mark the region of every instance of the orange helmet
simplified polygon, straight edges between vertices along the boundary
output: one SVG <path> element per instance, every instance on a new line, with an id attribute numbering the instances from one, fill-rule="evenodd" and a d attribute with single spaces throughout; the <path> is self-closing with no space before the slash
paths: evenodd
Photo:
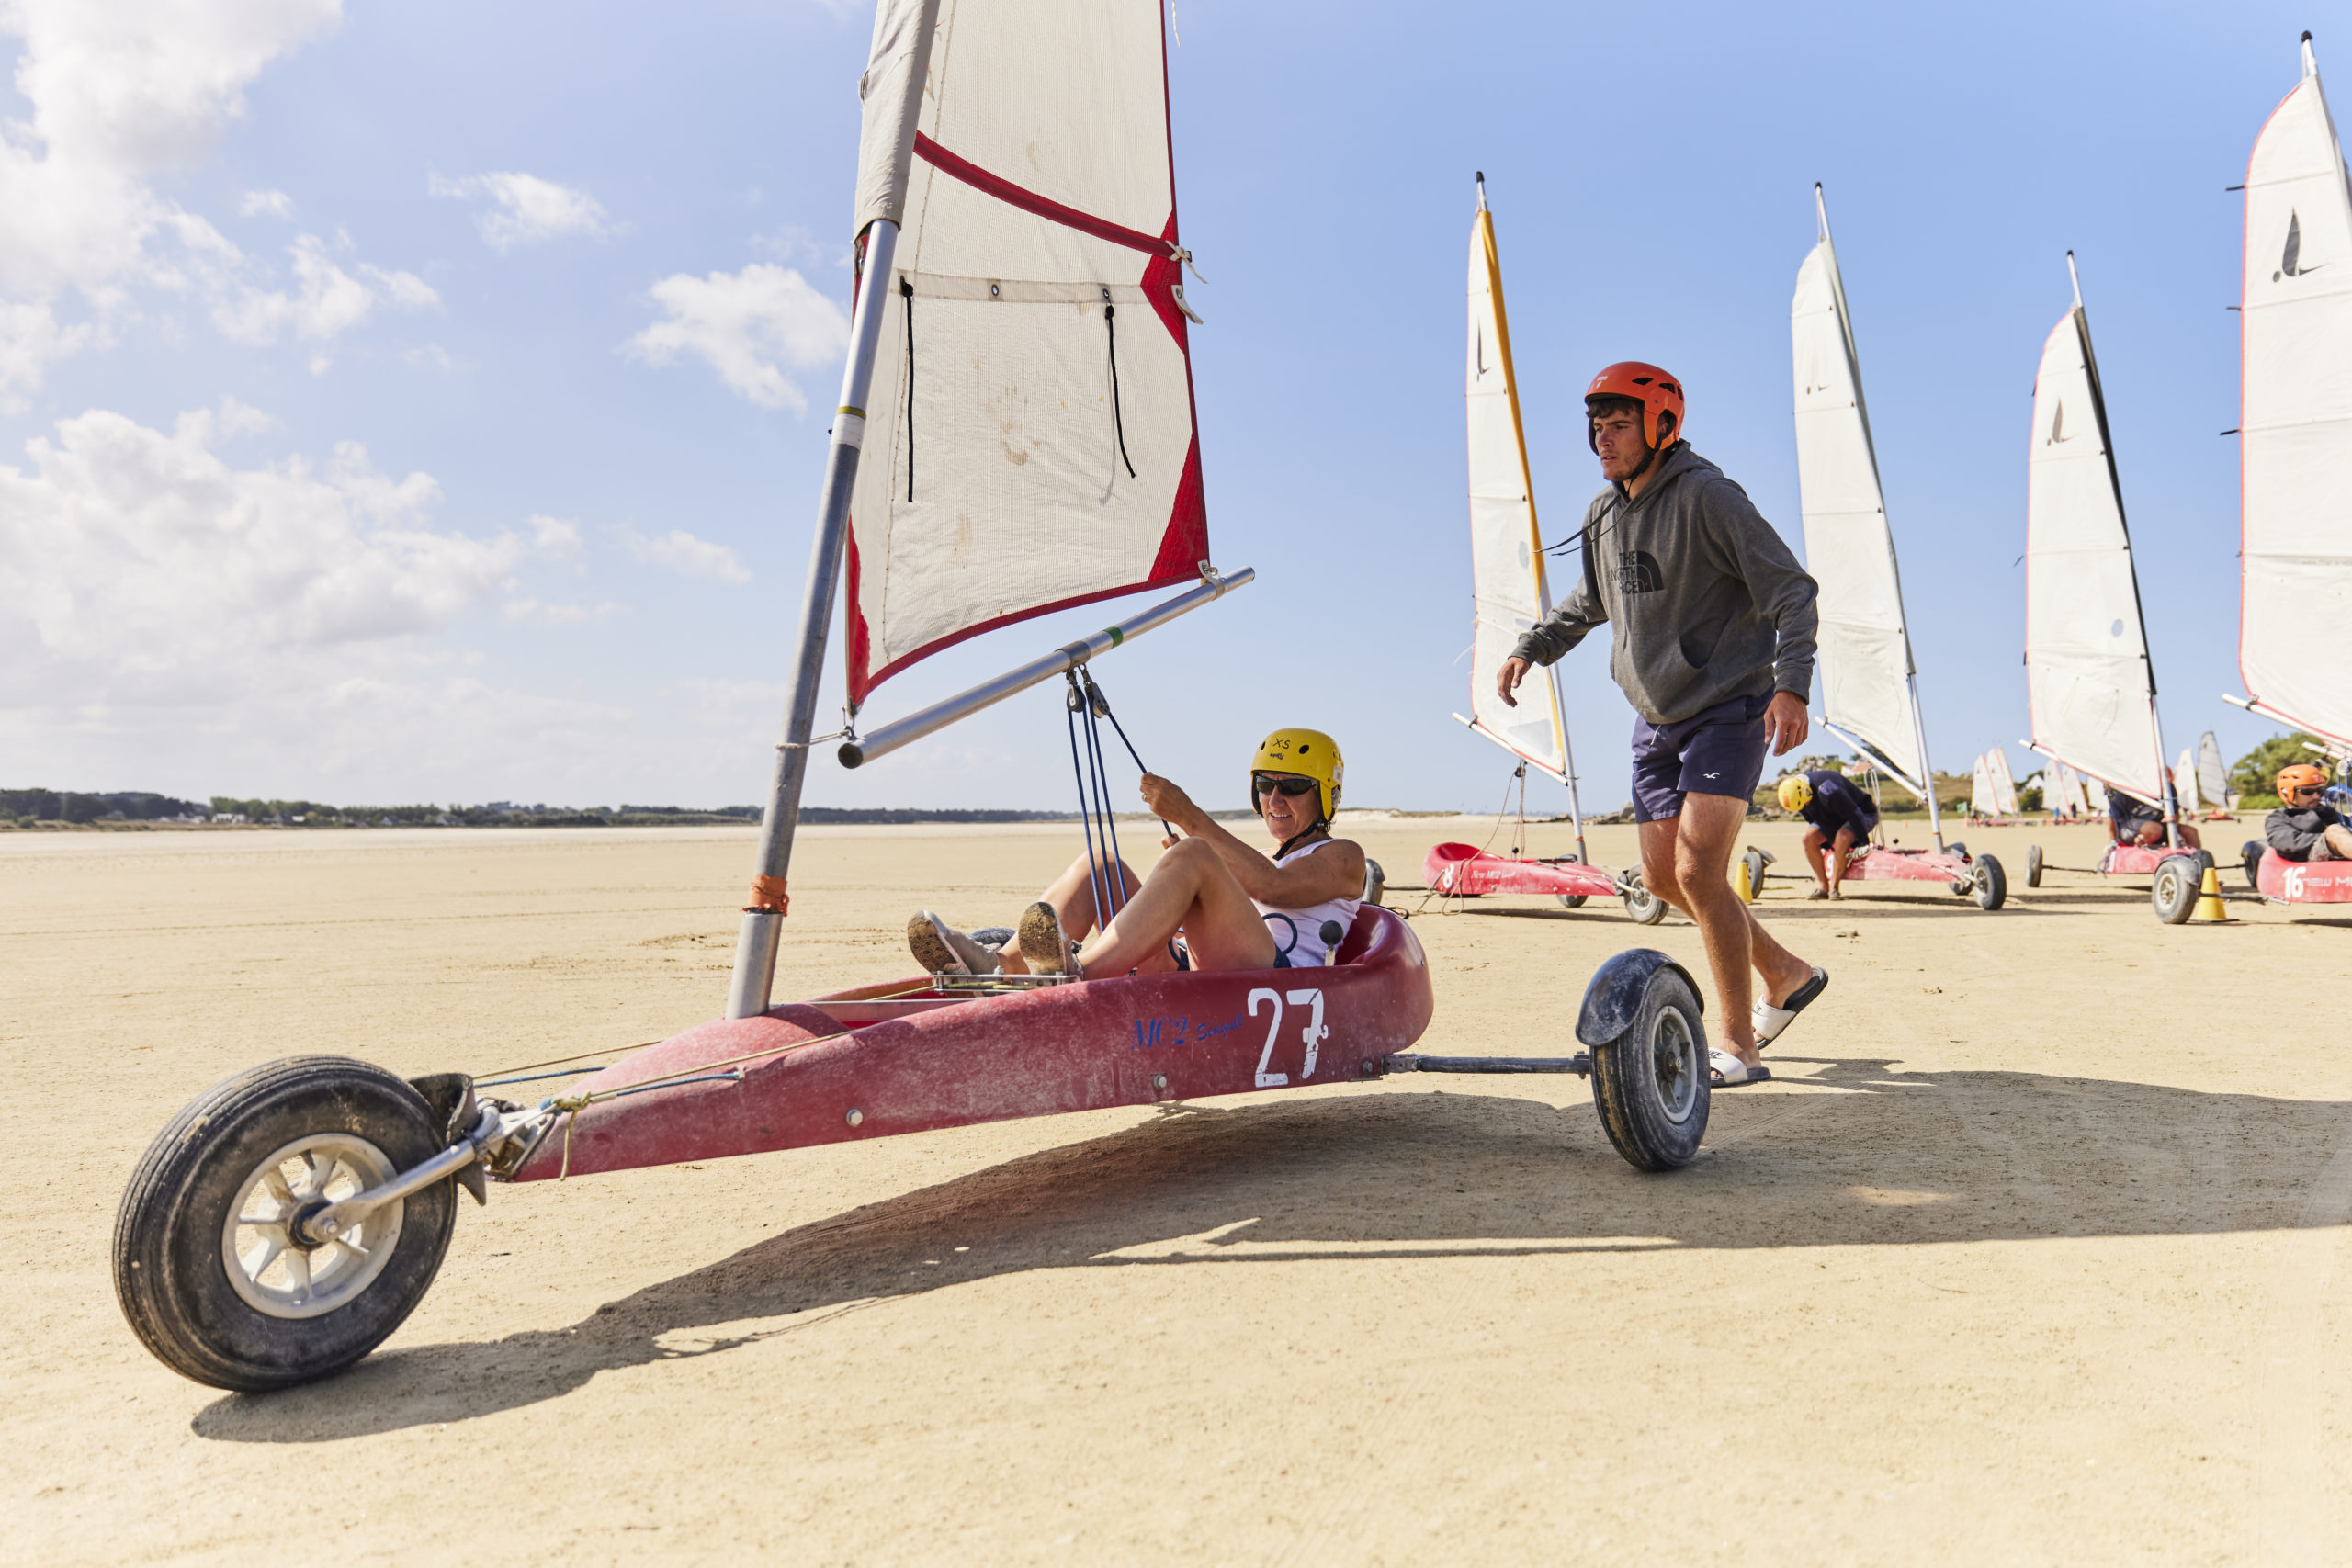
<path id="1" fill-rule="evenodd" d="M 2297 787 L 2324 788 L 2326 781 L 2325 773 L 2319 766 L 2300 763 L 2290 765 L 2279 771 L 2276 779 L 2277 793 L 2283 801 L 2291 798 L 2290 792 Z"/>
<path id="2" fill-rule="evenodd" d="M 1679 436 L 1685 419 L 1684 392 L 1679 381 L 1664 369 L 1651 364 L 1627 361 L 1606 366 L 1593 379 L 1585 395 L 1589 409 L 1592 399 L 1602 397 L 1623 397 L 1643 404 L 1643 433 L 1645 443 L 1654 450 L 1660 446 L 1659 414 L 1665 412 L 1672 414 L 1674 434 Z M 1588 444 L 1597 452 L 1597 434 L 1588 417 Z"/>

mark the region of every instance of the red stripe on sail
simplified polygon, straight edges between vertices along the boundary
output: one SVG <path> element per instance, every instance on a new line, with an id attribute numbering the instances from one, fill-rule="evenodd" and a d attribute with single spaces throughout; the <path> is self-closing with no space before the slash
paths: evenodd
<path id="1" fill-rule="evenodd" d="M 1167 256 L 1173 243 L 1094 216 L 1020 186 L 943 148 L 919 130 L 914 142 L 916 154 L 946 174 L 1001 201 L 1091 236 L 1154 255 Z"/>

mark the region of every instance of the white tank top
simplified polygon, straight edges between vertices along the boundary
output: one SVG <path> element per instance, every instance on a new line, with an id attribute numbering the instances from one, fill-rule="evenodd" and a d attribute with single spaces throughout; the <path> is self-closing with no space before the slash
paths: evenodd
<path id="1" fill-rule="evenodd" d="M 1265 920 L 1277 950 L 1293 968 L 1317 968 L 1325 964 L 1327 949 L 1319 930 L 1326 921 L 1336 921 L 1343 932 L 1351 928 L 1360 908 L 1360 898 L 1344 897 L 1297 909 L 1282 909 L 1253 900 Z M 1339 841 L 1325 838 L 1276 859 L 1275 864 L 1281 868 Z"/>

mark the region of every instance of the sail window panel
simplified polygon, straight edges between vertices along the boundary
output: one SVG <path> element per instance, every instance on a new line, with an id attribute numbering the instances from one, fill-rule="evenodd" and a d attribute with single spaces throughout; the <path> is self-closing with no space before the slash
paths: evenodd
<path id="1" fill-rule="evenodd" d="M 922 130 L 947 151 L 1018 186 L 1101 219 L 1155 236 L 1162 231 L 1173 209 L 1159 6 L 1104 0 L 944 0 Z"/>
<path id="2" fill-rule="evenodd" d="M 1906 654 L 1901 627 L 1875 627 L 1823 619 L 1819 631 L 1824 709 L 1826 721 L 1870 745 L 1897 767 L 1915 789 L 1925 782 L 1907 683 L 1898 672 L 1904 669 Z"/>
<path id="3" fill-rule="evenodd" d="M 2028 682 L 2038 741 L 2069 759 L 2079 769 L 2150 799 L 2163 799 L 2164 782 L 2152 705 L 2143 694 L 2134 697 L 2128 683 L 2138 676 L 2136 663 L 2065 649 L 2037 649 Z"/>
<path id="4" fill-rule="evenodd" d="M 1506 706 L 1495 693 L 1496 675 L 1516 641 L 1532 623 L 1525 616 L 1494 615 L 1487 604 L 1479 604 L 1472 659 L 1472 717 L 1503 744 L 1556 776 L 1564 773 L 1566 761 L 1554 723 L 1553 671 L 1548 667 L 1534 668 L 1516 694 L 1518 706 Z"/>
<path id="5" fill-rule="evenodd" d="M 2243 634 L 2240 653 L 2241 673 L 2252 696 L 2300 724 L 2341 741 L 2352 741 L 2352 686 L 2340 661 L 2324 650 L 2339 644 L 2345 628 L 2352 624 L 2352 562 L 2341 558 L 2249 557 L 2244 563 Z"/>

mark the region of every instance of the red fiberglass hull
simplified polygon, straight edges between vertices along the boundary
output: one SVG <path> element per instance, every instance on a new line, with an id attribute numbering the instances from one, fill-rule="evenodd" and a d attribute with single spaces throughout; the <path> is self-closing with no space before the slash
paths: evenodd
<path id="1" fill-rule="evenodd" d="M 515 1174 L 515 1181 L 552 1179 L 567 1170 L 577 1175 L 863 1139 L 1016 1118 L 1305 1085 L 1356 1082 L 1383 1072 L 1382 1058 L 1414 1043 L 1432 1015 L 1425 955 L 1408 925 L 1391 910 L 1370 905 L 1361 910 L 1334 965 L 1321 968 L 1130 976 L 984 996 L 940 997 L 922 978 L 880 985 L 694 1028 L 605 1069 L 574 1092 L 610 1090 L 675 1074 L 712 1074 L 597 1102 L 558 1122 Z"/>
<path id="2" fill-rule="evenodd" d="M 1974 876 L 1973 863 L 1957 856 L 1936 852 L 1875 848 L 1849 863 L 1841 880 L 1916 880 L 1948 885 L 1956 880 L 1965 882 Z"/>
<path id="3" fill-rule="evenodd" d="M 2256 888 L 2267 897 L 2292 904 L 2352 903 L 2352 861 L 2293 862 L 2272 852 L 2265 852 L 2256 868 Z"/>
<path id="4" fill-rule="evenodd" d="M 1510 894 L 1611 897 L 1619 891 L 1608 873 L 1576 862 L 1514 859 L 1495 855 L 1461 843 L 1442 843 L 1428 852 L 1423 864 L 1425 883 L 1432 890 L 1449 897 Z"/>
<path id="5" fill-rule="evenodd" d="M 2120 876 L 2152 876 L 2162 861 L 2190 852 L 2164 845 L 2111 844 L 2098 868 L 2099 874 Z"/>

